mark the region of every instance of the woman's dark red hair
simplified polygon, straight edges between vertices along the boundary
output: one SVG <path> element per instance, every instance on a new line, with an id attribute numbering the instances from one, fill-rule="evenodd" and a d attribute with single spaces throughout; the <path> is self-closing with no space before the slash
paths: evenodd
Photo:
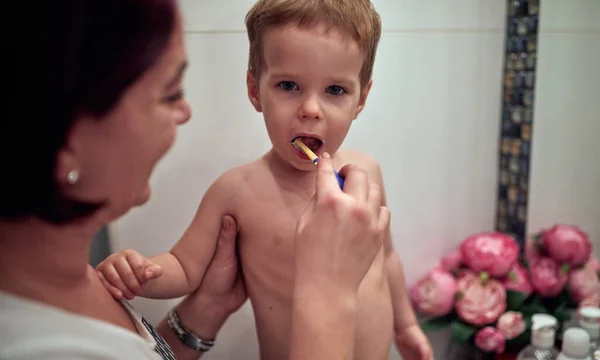
<path id="1" fill-rule="evenodd" d="M 58 150 L 64 146 L 67 134 L 79 114 L 103 115 L 113 108 L 125 90 L 153 65 L 166 48 L 176 21 L 176 0 L 62 0 L 27 2 L 26 17 L 33 17 L 35 22 L 31 28 L 35 39 L 22 45 L 16 57 L 24 60 L 14 70 L 17 74 L 15 84 L 5 83 L 5 87 L 14 94 L 16 103 L 10 104 L 1 125 L 0 144 L 2 183 L 0 190 L 0 219 L 5 220 L 35 216 L 54 223 L 65 223 L 90 214 L 100 205 L 84 203 L 64 197 L 54 180 L 55 163 Z M 29 103 L 28 108 L 19 108 L 18 103 Z"/>

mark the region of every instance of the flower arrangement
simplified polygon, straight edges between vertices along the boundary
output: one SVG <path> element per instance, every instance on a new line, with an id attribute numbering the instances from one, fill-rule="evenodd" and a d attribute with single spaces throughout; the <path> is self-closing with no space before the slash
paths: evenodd
<path id="1" fill-rule="evenodd" d="M 438 264 L 410 288 L 410 296 L 416 310 L 425 319 L 420 322 L 424 331 L 431 331 L 450 325 L 453 337 L 456 341 L 472 344 L 485 353 L 502 353 L 509 347 L 516 350 L 526 345 L 530 339 L 531 316 L 536 313 L 550 313 L 561 322 L 569 320 L 571 311 L 582 305 L 600 306 L 600 263 L 591 255 L 592 247 L 588 235 L 575 226 L 560 224 L 541 231 L 529 240 L 522 255 L 515 239 L 506 234 L 498 232 L 484 232 L 473 235 L 464 240 L 459 247 L 444 256 Z"/>

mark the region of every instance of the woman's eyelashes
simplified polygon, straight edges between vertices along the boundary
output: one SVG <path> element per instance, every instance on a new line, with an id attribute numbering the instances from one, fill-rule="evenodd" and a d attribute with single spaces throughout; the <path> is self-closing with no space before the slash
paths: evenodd
<path id="1" fill-rule="evenodd" d="M 173 94 L 169 95 L 170 96 L 165 97 L 164 101 L 169 104 L 177 102 L 183 99 L 184 95 L 184 91 L 185 90 L 181 89 L 179 90 Z"/>

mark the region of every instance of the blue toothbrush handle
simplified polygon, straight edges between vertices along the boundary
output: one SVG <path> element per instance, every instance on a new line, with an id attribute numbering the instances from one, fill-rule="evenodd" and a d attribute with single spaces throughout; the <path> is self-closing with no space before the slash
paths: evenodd
<path id="1" fill-rule="evenodd" d="M 334 173 L 338 181 L 338 183 L 340 187 L 340 189 L 344 190 L 343 189 L 344 185 L 344 181 L 340 176 L 337 171 L 334 170 Z"/>

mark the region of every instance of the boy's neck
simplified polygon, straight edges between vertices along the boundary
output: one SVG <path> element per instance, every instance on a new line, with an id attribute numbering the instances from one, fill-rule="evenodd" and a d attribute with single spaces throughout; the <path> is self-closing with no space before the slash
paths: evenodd
<path id="1" fill-rule="evenodd" d="M 267 165 L 271 171 L 280 188 L 287 191 L 292 192 L 304 198 L 309 199 L 312 197 L 315 191 L 316 177 L 316 165 L 313 170 L 300 170 L 296 168 L 284 159 L 273 149 L 272 149 L 263 156 Z"/>

